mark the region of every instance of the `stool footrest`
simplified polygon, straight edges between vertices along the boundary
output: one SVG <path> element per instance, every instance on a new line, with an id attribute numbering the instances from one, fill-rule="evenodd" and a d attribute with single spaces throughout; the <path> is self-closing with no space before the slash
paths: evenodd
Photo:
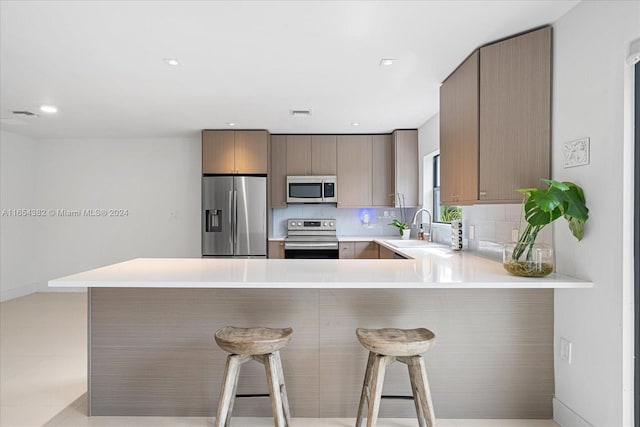
<path id="1" fill-rule="evenodd" d="M 250 394 L 236 394 L 235 397 L 238 398 L 246 398 L 265 397 L 269 397 L 271 396 L 267 393 L 252 393 Z"/>
<path id="2" fill-rule="evenodd" d="M 414 397 L 412 396 L 398 395 L 382 395 L 381 398 L 384 399 L 388 399 L 407 400 L 414 400 Z"/>

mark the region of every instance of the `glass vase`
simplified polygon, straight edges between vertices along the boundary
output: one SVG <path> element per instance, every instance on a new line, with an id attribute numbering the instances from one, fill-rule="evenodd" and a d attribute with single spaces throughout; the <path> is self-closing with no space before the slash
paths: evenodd
<path id="1" fill-rule="evenodd" d="M 543 277 L 553 272 L 554 268 L 554 260 L 553 249 L 550 245 L 539 243 L 528 244 L 516 243 L 509 243 L 504 246 L 503 253 L 503 266 L 510 274 L 525 277 Z"/>

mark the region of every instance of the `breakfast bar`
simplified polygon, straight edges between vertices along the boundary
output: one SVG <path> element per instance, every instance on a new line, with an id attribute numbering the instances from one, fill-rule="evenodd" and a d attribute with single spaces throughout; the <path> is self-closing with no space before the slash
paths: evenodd
<path id="1" fill-rule="evenodd" d="M 537 280 L 509 276 L 497 262 L 466 252 L 453 252 L 438 244 L 399 250 L 409 259 L 375 260 L 174 259 L 136 259 L 49 281 L 49 287 L 88 288 L 89 317 L 88 386 L 90 415 L 214 416 L 226 355 L 214 344 L 213 333 L 226 325 L 240 326 L 293 327 L 292 342 L 281 353 L 293 417 L 355 417 L 368 353 L 357 343 L 355 328 L 406 328 L 427 327 L 436 334 L 436 344 L 425 356 L 437 418 L 551 418 L 554 388 L 553 361 L 553 288 L 591 288 L 592 283 L 555 274 Z M 261 364 L 247 364 L 240 377 L 237 393 L 265 393 L 267 388 Z M 269 399 L 250 398 L 237 400 L 233 414 L 241 416 L 270 416 Z M 409 400 L 384 401 L 380 417 L 415 417 L 415 409 Z M 407 374 L 388 374 L 384 394 L 401 395 L 411 394 Z M 390 372 L 403 367 L 392 365 Z"/>

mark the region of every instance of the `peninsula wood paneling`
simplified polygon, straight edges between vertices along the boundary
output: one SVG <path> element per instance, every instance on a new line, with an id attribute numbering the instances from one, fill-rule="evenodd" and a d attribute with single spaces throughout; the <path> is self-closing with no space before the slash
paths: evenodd
<path id="1" fill-rule="evenodd" d="M 89 395 L 91 415 L 214 416 L 227 354 L 216 346 L 213 335 L 222 326 L 248 326 L 293 327 L 294 334 L 290 344 L 280 352 L 293 417 L 355 417 L 367 356 L 366 350 L 358 344 L 355 334 L 356 327 L 427 327 L 436 334 L 436 344 L 425 356 L 436 416 L 440 418 L 551 418 L 553 389 L 553 289 L 426 289 L 422 290 L 328 289 L 224 289 L 92 288 L 89 293 L 90 373 Z M 264 367 L 255 362 L 242 366 L 238 393 L 267 392 Z M 385 380 L 385 394 L 410 394 L 407 370 L 399 363 L 390 367 Z M 268 399 L 238 399 L 233 415 L 271 417 Z M 381 417 L 415 417 L 415 409 L 410 401 L 384 401 L 381 411 Z"/>

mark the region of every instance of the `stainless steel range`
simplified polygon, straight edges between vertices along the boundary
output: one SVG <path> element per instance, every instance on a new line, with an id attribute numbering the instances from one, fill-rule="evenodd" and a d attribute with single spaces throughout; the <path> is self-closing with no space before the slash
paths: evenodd
<path id="1" fill-rule="evenodd" d="M 336 234 L 336 219 L 289 219 L 287 222 L 287 236 L 284 242 L 285 258 L 292 259 L 339 259 L 339 243 Z"/>

